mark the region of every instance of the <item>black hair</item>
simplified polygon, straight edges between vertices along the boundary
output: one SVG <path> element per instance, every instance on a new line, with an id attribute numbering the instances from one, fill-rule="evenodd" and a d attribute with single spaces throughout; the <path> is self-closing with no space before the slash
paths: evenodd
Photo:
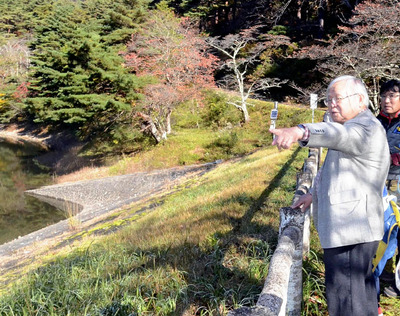
<path id="1" fill-rule="evenodd" d="M 400 92 L 400 81 L 395 79 L 391 79 L 393 80 L 385 81 L 387 82 L 383 83 L 380 89 L 380 95 L 388 91 L 399 92 Z"/>

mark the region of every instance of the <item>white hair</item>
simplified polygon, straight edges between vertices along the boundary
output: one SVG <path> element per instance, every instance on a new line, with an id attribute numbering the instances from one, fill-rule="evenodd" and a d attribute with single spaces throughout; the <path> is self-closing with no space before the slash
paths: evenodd
<path id="1" fill-rule="evenodd" d="M 326 91 L 326 96 L 327 100 L 330 90 L 334 84 L 340 81 L 347 81 L 346 86 L 347 91 L 349 94 L 354 93 L 355 93 L 359 94 L 363 96 L 363 101 L 365 106 L 368 107 L 369 103 L 369 99 L 367 90 L 362 80 L 353 76 L 349 75 L 344 75 L 336 78 L 331 81 Z"/>

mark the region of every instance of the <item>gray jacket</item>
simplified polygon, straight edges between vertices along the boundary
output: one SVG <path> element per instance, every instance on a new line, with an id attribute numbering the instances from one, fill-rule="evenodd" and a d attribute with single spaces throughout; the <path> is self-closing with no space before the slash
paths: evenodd
<path id="1" fill-rule="evenodd" d="M 305 124 L 310 131 L 309 141 L 305 145 L 309 147 L 327 147 L 328 151 L 323 165 L 320 171 L 320 180 L 313 193 L 314 223 L 318 231 L 322 248 L 331 248 L 380 240 L 383 235 L 383 211 L 382 194 L 390 164 L 389 150 L 385 131 L 380 123 L 368 109 L 343 124 L 335 123 L 323 123 Z"/>

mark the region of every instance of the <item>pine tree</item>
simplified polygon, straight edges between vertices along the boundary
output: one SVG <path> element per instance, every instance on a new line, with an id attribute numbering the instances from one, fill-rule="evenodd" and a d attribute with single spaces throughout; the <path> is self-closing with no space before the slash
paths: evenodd
<path id="1" fill-rule="evenodd" d="M 142 22 L 144 17 L 148 13 L 144 10 L 147 6 L 145 0 L 120 0 L 116 1 L 110 0 L 91 0 L 83 3 L 83 5 L 88 11 L 93 18 L 94 18 L 100 23 L 101 27 L 100 35 L 103 36 L 101 40 L 111 45 L 121 44 L 124 45 Z"/>
<path id="2" fill-rule="evenodd" d="M 71 1 L 70 3 L 57 5 L 53 14 L 47 18 L 45 22 L 36 29 L 36 38 L 31 47 L 33 51 L 33 67 L 29 98 L 26 101 L 26 110 L 33 118 L 35 122 L 56 126 L 67 125 L 80 131 L 81 137 L 86 137 L 94 133 L 102 133 L 121 120 L 130 110 L 130 102 L 135 96 L 135 77 L 127 73 L 122 66 L 123 60 L 117 53 L 115 47 L 111 46 L 102 40 L 101 33 L 104 27 L 100 19 L 93 19 L 88 10 Z"/>

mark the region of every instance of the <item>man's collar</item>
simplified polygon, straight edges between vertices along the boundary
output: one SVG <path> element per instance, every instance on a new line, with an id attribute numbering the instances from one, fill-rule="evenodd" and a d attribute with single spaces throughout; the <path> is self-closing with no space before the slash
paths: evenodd
<path id="1" fill-rule="evenodd" d="M 380 115 L 390 120 L 392 120 L 382 109 L 380 112 Z M 400 114 L 400 111 L 398 111 L 395 115 L 394 119 L 395 118 L 398 118 Z"/>

